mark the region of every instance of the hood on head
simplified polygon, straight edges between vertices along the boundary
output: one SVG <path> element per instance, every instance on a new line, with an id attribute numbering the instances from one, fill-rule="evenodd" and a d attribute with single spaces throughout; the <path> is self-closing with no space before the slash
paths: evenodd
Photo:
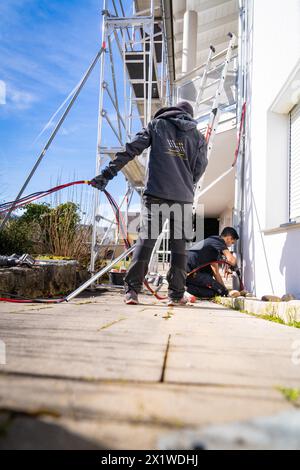
<path id="1" fill-rule="evenodd" d="M 153 119 L 168 119 L 181 130 L 185 131 L 190 130 L 197 127 L 197 123 L 191 116 L 191 115 L 176 106 L 171 107 L 164 107 L 159 109 L 155 114 Z"/>
<path id="2" fill-rule="evenodd" d="M 176 105 L 176 107 L 180 109 L 184 112 L 190 114 L 193 118 L 194 114 L 194 111 L 192 105 L 187 101 L 179 101 Z"/>

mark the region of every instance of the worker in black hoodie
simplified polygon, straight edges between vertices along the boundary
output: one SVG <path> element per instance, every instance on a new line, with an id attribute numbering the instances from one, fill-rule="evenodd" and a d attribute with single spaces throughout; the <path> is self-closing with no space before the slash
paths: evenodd
<path id="1" fill-rule="evenodd" d="M 115 159 L 97 176 L 91 182 L 98 190 L 104 190 L 108 182 L 130 161 L 151 146 L 147 171 L 147 177 L 143 197 L 139 238 L 136 244 L 132 261 L 125 278 L 125 303 L 130 304 L 137 304 L 139 293 L 148 270 L 148 265 L 155 242 L 167 217 L 170 222 L 170 235 L 171 265 L 167 277 L 168 283 L 169 305 L 184 305 L 187 301 L 185 296 L 186 264 L 185 241 L 191 238 L 190 225 L 195 185 L 203 174 L 207 165 L 207 145 L 204 137 L 197 128 L 197 123 L 193 118 L 193 108 L 188 102 L 182 101 L 173 107 L 166 107 L 159 109 L 147 127 L 138 132 L 131 142 L 126 144 L 125 151 L 117 153 Z"/>

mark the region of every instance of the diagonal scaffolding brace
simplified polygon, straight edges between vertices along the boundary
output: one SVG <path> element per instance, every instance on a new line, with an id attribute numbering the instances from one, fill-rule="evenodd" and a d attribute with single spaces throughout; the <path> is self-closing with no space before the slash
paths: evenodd
<path id="1" fill-rule="evenodd" d="M 14 202 L 1 223 L 0 230 L 4 228 L 10 216 L 24 192 L 36 171 L 53 141 L 79 95 L 87 80 L 101 56 L 106 49 L 102 47 L 96 55 L 91 64 L 82 78 L 81 82 L 79 84 L 77 89 L 69 103 L 63 114 L 57 123 L 47 142 L 41 152 L 37 160 L 25 181 L 18 194 Z"/>

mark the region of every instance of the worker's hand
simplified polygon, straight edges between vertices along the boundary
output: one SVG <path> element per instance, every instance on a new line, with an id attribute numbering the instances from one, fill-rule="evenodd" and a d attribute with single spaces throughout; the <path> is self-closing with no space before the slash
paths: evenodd
<path id="1" fill-rule="evenodd" d="M 233 265 L 229 266 L 229 268 L 232 272 L 236 272 L 239 271 L 239 267 L 236 265 Z"/>
<path id="2" fill-rule="evenodd" d="M 99 190 L 102 191 L 105 189 L 109 181 L 107 178 L 106 178 L 101 174 L 91 180 L 90 184 Z"/>
<path id="3" fill-rule="evenodd" d="M 236 265 L 234 266 L 230 266 L 229 269 L 231 272 L 234 272 L 238 275 L 236 276 L 241 276 L 241 272 L 239 267 Z"/>

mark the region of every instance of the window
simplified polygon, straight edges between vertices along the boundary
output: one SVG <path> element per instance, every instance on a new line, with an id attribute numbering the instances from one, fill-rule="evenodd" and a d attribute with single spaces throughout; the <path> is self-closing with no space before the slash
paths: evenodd
<path id="1" fill-rule="evenodd" d="M 300 102 L 291 110 L 290 115 L 290 156 L 289 195 L 289 205 L 290 221 L 300 221 Z"/>

